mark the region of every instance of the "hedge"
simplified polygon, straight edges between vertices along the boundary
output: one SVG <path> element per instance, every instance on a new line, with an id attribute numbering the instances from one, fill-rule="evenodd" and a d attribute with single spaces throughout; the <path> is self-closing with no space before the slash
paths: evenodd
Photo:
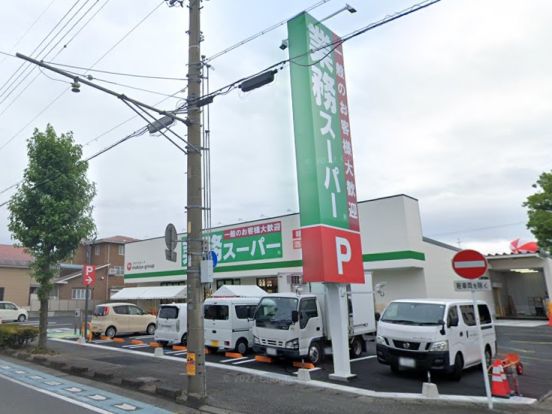
<path id="1" fill-rule="evenodd" d="M 2 324 L 0 327 L 0 348 L 10 347 L 11 348 L 17 348 L 26 345 L 33 341 L 38 336 L 39 330 L 35 327 L 15 325 L 13 324 Z"/>

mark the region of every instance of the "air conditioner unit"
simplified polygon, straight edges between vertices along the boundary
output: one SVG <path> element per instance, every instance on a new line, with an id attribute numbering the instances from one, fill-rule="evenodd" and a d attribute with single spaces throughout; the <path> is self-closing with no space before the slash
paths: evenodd
<path id="1" fill-rule="evenodd" d="M 108 270 L 108 275 L 116 275 L 117 273 L 117 269 L 112 267 L 111 266 Z"/>

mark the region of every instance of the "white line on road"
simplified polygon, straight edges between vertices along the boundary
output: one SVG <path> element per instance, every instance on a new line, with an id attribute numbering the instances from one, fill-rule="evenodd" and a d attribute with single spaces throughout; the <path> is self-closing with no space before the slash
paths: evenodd
<path id="1" fill-rule="evenodd" d="M 240 358 L 232 358 L 221 360 L 220 362 L 224 363 L 229 362 L 234 362 L 246 359 L 249 357 L 242 357 Z"/>
<path id="2" fill-rule="evenodd" d="M 246 363 L 253 362 L 256 360 L 254 359 L 249 359 L 247 360 L 239 361 L 232 364 L 233 365 L 237 365 Z"/>
<path id="3" fill-rule="evenodd" d="M 7 376 L 0 374 L 0 377 L 4 379 L 22 386 L 33 390 L 62 400 L 67 402 L 87 409 L 94 412 L 102 414 L 113 414 L 110 412 L 99 408 L 64 396 L 56 393 L 40 388 L 34 386 L 17 380 Z"/>
<path id="4" fill-rule="evenodd" d="M 133 349 L 145 348 L 147 348 L 150 346 L 147 344 L 135 344 L 137 345 L 132 344 L 130 345 L 125 345 L 121 346 L 124 348 Z"/>
<path id="5" fill-rule="evenodd" d="M 331 389 L 349 393 L 355 395 L 382 398 L 410 400 L 422 400 L 427 401 L 428 398 L 419 393 L 381 392 L 344 385 L 316 380 L 311 380 L 307 384 L 323 389 Z M 305 382 L 300 380 L 294 376 L 238 366 L 237 364 L 254 361 L 254 359 L 245 361 L 239 361 L 234 364 L 223 364 L 215 362 L 206 362 L 204 366 L 229 370 L 247 374 L 295 384 L 305 384 Z M 131 353 L 145 357 L 166 359 L 180 362 L 181 358 L 176 357 L 169 355 L 159 357 L 151 353 L 147 353 L 131 350 L 104 346 L 93 344 L 78 344 L 71 340 L 52 338 L 51 341 L 59 342 L 73 345 L 74 346 L 83 346 L 117 352 Z M 444 401 L 470 402 L 475 403 L 486 404 L 488 397 L 440 394 L 439 400 Z M 522 397 L 510 397 L 510 399 L 493 398 L 494 403 L 504 405 L 531 405 L 537 402 L 537 399 Z M 185 372 L 179 375 L 186 375 Z"/>
<path id="6" fill-rule="evenodd" d="M 354 362 L 368 359 L 376 358 L 376 355 L 371 355 L 369 356 L 361 357 L 359 358 L 351 359 L 350 362 Z"/>

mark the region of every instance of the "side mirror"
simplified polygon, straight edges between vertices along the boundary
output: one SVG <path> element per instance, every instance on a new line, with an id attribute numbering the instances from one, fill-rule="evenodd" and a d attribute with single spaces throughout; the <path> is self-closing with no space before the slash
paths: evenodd
<path id="1" fill-rule="evenodd" d="M 293 310 L 291 314 L 291 319 L 293 323 L 294 323 L 298 322 L 299 318 L 299 314 L 298 311 L 294 310 Z"/>
<path id="2" fill-rule="evenodd" d="M 382 315 L 378 312 L 376 312 L 375 315 L 375 321 L 378 322 L 380 320 L 381 316 Z"/>
<path id="3" fill-rule="evenodd" d="M 438 322 L 441 326 L 440 334 L 443 335 L 447 334 L 446 333 L 445 328 L 445 321 L 443 320 L 439 320 Z"/>

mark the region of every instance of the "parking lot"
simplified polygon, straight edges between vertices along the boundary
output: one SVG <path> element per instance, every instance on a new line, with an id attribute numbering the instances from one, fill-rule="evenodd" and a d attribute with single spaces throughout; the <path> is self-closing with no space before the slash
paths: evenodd
<path id="1" fill-rule="evenodd" d="M 519 377 L 520 392 L 522 396 L 539 399 L 552 389 L 552 328 L 543 325 L 528 327 L 518 326 L 514 323 L 496 327 L 497 332 L 499 358 L 512 351 L 519 354 L 525 369 L 524 375 Z M 403 393 L 421 393 L 422 383 L 427 380 L 426 374 L 405 371 L 395 376 L 387 366 L 378 363 L 375 354 L 375 342 L 368 342 L 368 351 L 360 357 L 351 360 L 351 370 L 358 376 L 348 383 L 349 386 L 382 392 Z M 227 357 L 223 351 L 206 355 L 206 361 L 221 367 L 240 367 L 288 376 L 297 376 L 297 368 L 288 360 L 274 360 L 270 363 L 255 361 L 255 355 L 250 353 L 237 358 Z M 439 393 L 443 395 L 485 396 L 481 367 L 474 367 L 464 371 L 462 379 L 457 382 L 438 372 L 432 373 L 431 380 L 438 385 Z M 150 344 L 153 340 L 153 336 L 140 335 L 120 336 L 116 341 L 96 339 L 92 342 L 99 346 L 141 353 L 154 353 L 154 349 Z M 333 372 L 330 355 L 321 364 L 310 370 L 311 379 L 332 383 L 328 375 Z M 163 354 L 185 360 L 187 352 L 183 349 L 164 348 Z M 63 329 L 53 328 L 51 337 L 63 338 Z"/>

